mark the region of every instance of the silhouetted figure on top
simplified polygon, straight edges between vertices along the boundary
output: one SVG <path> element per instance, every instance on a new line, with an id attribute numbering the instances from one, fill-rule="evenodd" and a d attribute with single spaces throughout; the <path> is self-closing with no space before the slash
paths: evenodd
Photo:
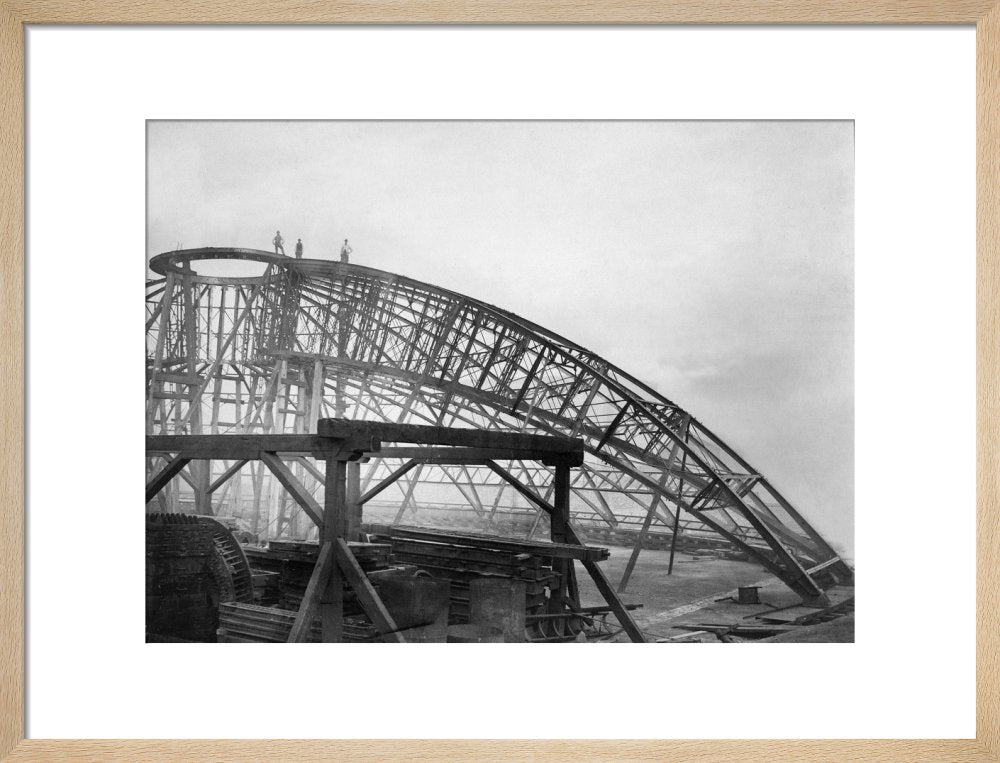
<path id="1" fill-rule="evenodd" d="M 342 248 L 340 252 L 340 259 L 342 263 L 349 263 L 349 256 L 353 251 L 353 250 L 348 243 L 348 239 L 345 239 Z"/>
<path id="2" fill-rule="evenodd" d="M 299 238 L 295 248 L 295 257 L 301 259 L 303 256 L 303 246 L 301 238 Z"/>
<path id="3" fill-rule="evenodd" d="M 276 256 L 279 252 L 283 255 L 286 255 L 283 246 L 283 239 L 280 233 L 280 231 L 276 231 L 276 234 L 272 242 L 275 248 Z"/>

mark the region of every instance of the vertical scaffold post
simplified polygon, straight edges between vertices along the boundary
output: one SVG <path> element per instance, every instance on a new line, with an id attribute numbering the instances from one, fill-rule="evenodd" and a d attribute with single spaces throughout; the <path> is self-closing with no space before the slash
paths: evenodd
<path id="1" fill-rule="evenodd" d="M 335 546 L 338 540 L 344 536 L 344 526 L 346 511 L 346 486 L 347 466 L 346 462 L 337 458 L 327 458 L 323 524 L 321 531 L 322 542 L 329 542 Z M 330 578 L 321 599 L 320 612 L 322 627 L 322 641 L 338 643 L 343 640 L 343 575 L 338 564 L 331 565 Z"/>
<path id="2" fill-rule="evenodd" d="M 349 541 L 360 541 L 360 530 L 362 514 L 362 505 L 359 501 L 361 493 L 360 488 L 360 461 L 355 460 L 347 462 L 345 538 Z"/>
<path id="3" fill-rule="evenodd" d="M 553 543 L 568 543 L 570 480 L 570 466 L 560 462 L 555 468 L 553 506 L 555 510 L 550 517 L 550 536 Z M 553 590 L 550 602 L 550 611 L 557 614 L 563 610 L 566 596 L 570 561 L 563 559 L 557 559 L 552 561 L 555 569 L 559 576 L 557 589 Z"/>

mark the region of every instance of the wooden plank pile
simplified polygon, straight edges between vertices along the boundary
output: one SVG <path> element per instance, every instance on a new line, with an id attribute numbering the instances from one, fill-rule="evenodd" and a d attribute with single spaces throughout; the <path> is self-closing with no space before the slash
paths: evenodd
<path id="1" fill-rule="evenodd" d="M 434 577 L 451 581 L 450 625 L 469 623 L 469 583 L 482 577 L 505 578 L 524 581 L 526 588 L 526 617 L 544 614 L 547 607 L 546 589 L 558 585 L 559 575 L 553 568 L 553 559 L 584 559 L 596 561 L 608 558 L 608 549 L 565 544 L 559 544 L 400 526 L 369 525 L 362 528 L 374 541 L 392 544 L 392 560 L 400 564 L 411 565 L 426 571 Z"/>
<path id="2" fill-rule="evenodd" d="M 317 542 L 281 540 L 271 541 L 268 547 L 246 546 L 244 550 L 252 569 L 254 582 L 254 604 L 225 603 L 219 606 L 218 641 L 228 643 L 286 642 L 319 554 L 319 546 Z M 379 639 L 375 628 L 363 613 L 356 594 L 345 582 L 344 587 L 344 641 L 369 641 Z M 390 566 L 390 548 L 388 544 L 352 543 L 347 544 L 377 590 L 380 576 L 391 572 L 395 569 Z M 320 623 L 317 618 L 312 624 L 305 641 L 320 642 Z"/>
<path id="3" fill-rule="evenodd" d="M 318 556 L 319 545 L 315 542 L 301 541 L 271 541 L 267 549 L 248 545 L 244 549 L 255 577 L 262 573 L 271 573 L 275 578 L 275 582 L 266 584 L 271 588 L 254 586 L 255 604 L 296 611 L 300 605 Z M 361 543 L 348 543 L 363 570 L 369 572 L 388 569 L 390 560 L 390 547 L 385 544 Z M 345 614 L 358 614 L 361 610 L 354 592 L 345 586 Z"/>
<path id="4" fill-rule="evenodd" d="M 233 602 L 220 604 L 218 638 L 219 643 L 283 643 L 287 641 L 296 616 L 295 612 L 273 608 Z M 378 635 L 374 627 L 364 617 L 350 617 L 345 619 L 344 628 L 344 641 L 360 642 L 377 640 Z M 321 642 L 321 626 L 318 618 L 312 624 L 306 642 Z"/>
<path id="5" fill-rule="evenodd" d="M 273 540 L 269 543 L 267 554 L 272 559 L 295 561 L 308 561 L 314 563 L 318 555 L 319 545 L 316 541 Z M 348 545 L 361 566 L 365 570 L 381 569 L 388 565 L 391 548 L 385 544 L 348 542 Z"/>
<path id="6" fill-rule="evenodd" d="M 279 572 L 258 570 L 252 571 L 253 593 L 253 603 L 263 606 L 276 606 L 280 600 L 280 594 L 279 585 L 281 576 Z"/>

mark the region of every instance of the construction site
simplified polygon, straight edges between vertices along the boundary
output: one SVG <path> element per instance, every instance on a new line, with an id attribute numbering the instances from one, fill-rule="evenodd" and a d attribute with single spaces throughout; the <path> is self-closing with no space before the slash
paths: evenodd
<path id="1" fill-rule="evenodd" d="M 502 307 L 400 275 L 344 261 L 306 259 L 253 249 L 211 247 L 170 251 L 151 258 L 146 289 L 146 641 L 151 642 L 642 643 L 853 642 L 854 570 L 809 521 L 810 507 L 798 507 L 710 428 L 711 411 L 690 412 L 600 356 Z M 255 275 L 216 275 L 209 264 L 245 264 Z"/>

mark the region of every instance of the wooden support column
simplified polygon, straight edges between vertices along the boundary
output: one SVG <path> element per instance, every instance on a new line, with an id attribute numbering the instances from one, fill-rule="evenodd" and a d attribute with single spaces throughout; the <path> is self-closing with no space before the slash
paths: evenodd
<path id="1" fill-rule="evenodd" d="M 246 520 L 246 509 L 243 499 L 243 475 L 238 471 L 226 486 L 226 490 L 231 487 L 232 503 L 234 507 L 234 514 L 244 521 Z"/>
<path id="2" fill-rule="evenodd" d="M 198 304 L 195 300 L 194 286 L 190 275 L 184 275 L 182 279 L 184 294 L 184 317 L 188 363 L 187 373 L 190 379 L 198 378 L 197 363 L 200 347 L 199 343 Z M 192 478 L 191 484 L 196 514 L 212 516 L 211 498 L 208 491 L 211 480 L 211 460 L 192 462 L 187 468 Z M 209 382 L 210 377 L 207 373 L 204 381 L 198 385 L 197 394 L 193 394 L 183 421 L 187 423 L 189 435 L 198 435 L 202 433 L 203 418 L 202 413 L 201 394 Z M 189 384 L 187 389 L 194 393 L 194 386 Z M 204 347 L 205 353 L 208 354 L 208 347 Z"/>
<path id="3" fill-rule="evenodd" d="M 309 417 L 307 431 L 312 434 L 317 433 L 318 420 L 321 414 L 322 398 L 325 372 L 323 362 L 317 358 L 314 362 L 310 383 L 310 396 L 308 409 Z"/>
<path id="4" fill-rule="evenodd" d="M 347 465 L 345 461 L 334 458 L 327 458 L 323 521 L 320 533 L 321 543 L 331 543 L 336 553 L 338 541 L 342 539 L 345 531 Z M 343 639 L 343 575 L 339 564 L 335 564 L 331 569 L 330 576 L 324 592 L 320 599 L 320 613 L 322 625 L 322 642 L 340 643 Z"/>
<path id="5" fill-rule="evenodd" d="M 346 503 L 345 539 L 349 541 L 360 541 L 360 530 L 363 505 L 360 501 L 360 461 L 349 461 L 347 466 Z"/>
<path id="6" fill-rule="evenodd" d="M 212 463 L 211 459 L 198 462 L 191 462 L 188 468 L 192 478 L 192 486 L 195 502 L 196 514 L 210 516 L 214 515 L 211 503 L 211 496 L 208 491 L 210 486 Z"/>
<path id="7" fill-rule="evenodd" d="M 553 511 L 550 516 L 550 540 L 555 543 L 567 543 L 569 528 L 570 472 L 570 466 L 560 463 L 555 468 L 553 487 L 554 491 Z M 549 605 L 550 612 L 557 613 L 564 612 L 571 561 L 563 559 L 553 559 L 553 566 L 558 575 L 558 585 L 556 589 L 552 590 Z"/>
<path id="8" fill-rule="evenodd" d="M 269 534 L 271 538 L 277 538 L 281 536 L 283 514 L 281 505 L 280 486 L 274 478 L 268 478 L 267 483 L 267 526 L 269 529 Z"/>
<path id="9" fill-rule="evenodd" d="M 269 529 L 266 521 L 261 522 L 261 509 L 263 486 L 263 478 L 264 464 L 257 462 L 251 465 L 252 473 L 252 487 L 253 497 L 252 501 L 253 511 L 253 521 L 252 525 L 254 534 L 260 535 L 265 541 L 269 536 Z"/>

